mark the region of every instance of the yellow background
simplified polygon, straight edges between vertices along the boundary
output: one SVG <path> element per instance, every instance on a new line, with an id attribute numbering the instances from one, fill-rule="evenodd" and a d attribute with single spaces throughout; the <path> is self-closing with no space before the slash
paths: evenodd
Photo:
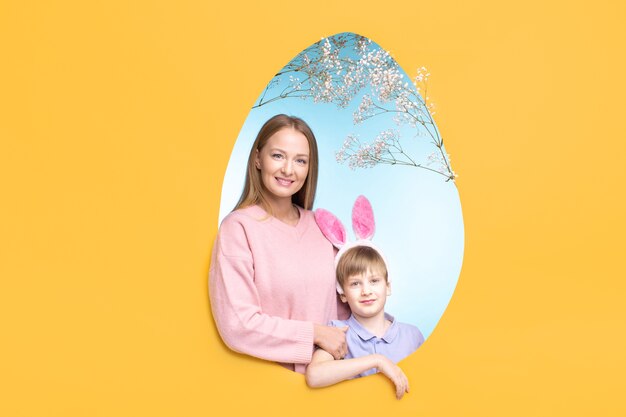
<path id="1" fill-rule="evenodd" d="M 207 416 L 219 411 L 239 416 L 316 415 L 530 416 L 579 415 L 623 416 L 626 410 L 623 398 L 626 342 L 624 181 L 626 177 L 625 3 L 621 1 L 501 2 L 406 1 L 278 2 L 255 5 L 229 1 L 213 4 L 208 1 L 1 1 L 0 6 L 0 416 Z M 308 390 L 302 378 L 272 364 L 231 353 L 221 344 L 210 316 L 206 286 L 209 256 L 215 234 L 221 184 L 232 145 L 254 101 L 275 72 L 305 46 L 342 30 L 366 35 L 389 51 L 410 75 L 422 64 L 431 70 L 430 96 L 438 104 L 436 118 L 456 170 L 466 229 L 465 259 L 457 290 L 438 327 L 424 346 L 401 364 L 411 381 L 411 393 L 398 402 L 382 375 L 319 390 Z"/>

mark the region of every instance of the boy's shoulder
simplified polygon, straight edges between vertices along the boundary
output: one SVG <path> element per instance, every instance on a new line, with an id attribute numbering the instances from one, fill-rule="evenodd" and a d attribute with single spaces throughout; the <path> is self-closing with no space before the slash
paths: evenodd
<path id="1" fill-rule="evenodd" d="M 413 334 L 420 337 L 423 340 L 422 334 L 418 327 L 414 325 L 408 323 L 400 322 L 390 315 L 385 312 L 385 316 L 387 320 L 391 321 L 393 327 L 395 331 L 403 334 Z M 351 317 L 345 320 L 331 320 L 328 325 L 334 327 L 343 327 L 347 326 L 351 328 L 356 326 L 355 320 L 358 324 L 358 321 L 351 316 Z"/>
<path id="2" fill-rule="evenodd" d="M 408 323 L 400 322 L 396 320 L 393 320 L 392 327 L 395 327 L 395 331 L 391 331 L 394 335 L 393 339 L 399 342 L 402 340 L 402 343 L 406 343 L 407 339 L 411 341 L 409 343 L 414 345 L 414 349 L 417 349 L 424 341 L 423 335 L 417 326 Z M 399 338 L 396 336 L 400 336 Z"/>
<path id="3" fill-rule="evenodd" d="M 408 323 L 400 322 L 396 322 L 396 326 L 398 327 L 398 332 L 400 332 L 406 334 L 411 334 L 423 341 L 423 336 L 421 332 L 417 326 Z"/>
<path id="4" fill-rule="evenodd" d="M 328 325 L 334 327 L 342 327 L 349 326 L 350 328 L 349 320 L 331 320 Z"/>

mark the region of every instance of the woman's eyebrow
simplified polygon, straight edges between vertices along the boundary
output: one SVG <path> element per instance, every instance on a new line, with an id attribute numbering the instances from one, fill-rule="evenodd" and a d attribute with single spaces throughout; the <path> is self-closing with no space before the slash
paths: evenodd
<path id="1" fill-rule="evenodd" d="M 271 148 L 271 151 L 276 151 L 281 152 L 285 154 L 287 154 L 288 153 L 284 150 L 283 149 L 274 147 L 275 148 Z M 309 154 L 307 153 L 298 153 L 300 154 L 296 154 L 296 156 L 302 156 L 309 157 Z"/>

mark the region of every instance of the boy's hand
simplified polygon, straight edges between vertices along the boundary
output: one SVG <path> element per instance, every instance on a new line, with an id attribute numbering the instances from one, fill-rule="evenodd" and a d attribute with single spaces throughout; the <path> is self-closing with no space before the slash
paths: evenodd
<path id="1" fill-rule="evenodd" d="M 314 343 L 321 348 L 333 356 L 335 360 L 341 359 L 346 355 L 348 350 L 346 340 L 345 334 L 348 329 L 347 326 L 341 328 L 337 327 L 327 326 L 316 324 L 314 326 Z"/>
<path id="2" fill-rule="evenodd" d="M 402 370 L 395 364 L 390 360 L 384 356 L 378 354 L 379 358 L 379 363 L 377 367 L 378 371 L 382 373 L 390 379 L 394 383 L 396 390 L 396 398 L 401 399 L 405 393 L 409 393 L 409 386 L 408 379 Z"/>

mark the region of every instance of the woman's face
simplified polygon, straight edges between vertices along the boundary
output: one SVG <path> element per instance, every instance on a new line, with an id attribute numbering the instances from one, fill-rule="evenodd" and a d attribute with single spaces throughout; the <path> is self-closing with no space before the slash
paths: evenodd
<path id="1" fill-rule="evenodd" d="M 288 199 L 291 203 L 291 197 L 301 189 L 308 175 L 310 158 L 308 140 L 302 133 L 292 128 L 283 128 L 270 137 L 263 148 L 256 153 L 255 166 L 260 172 L 261 179 L 264 189 L 267 193 L 266 197 L 276 202 L 283 199 Z"/>

